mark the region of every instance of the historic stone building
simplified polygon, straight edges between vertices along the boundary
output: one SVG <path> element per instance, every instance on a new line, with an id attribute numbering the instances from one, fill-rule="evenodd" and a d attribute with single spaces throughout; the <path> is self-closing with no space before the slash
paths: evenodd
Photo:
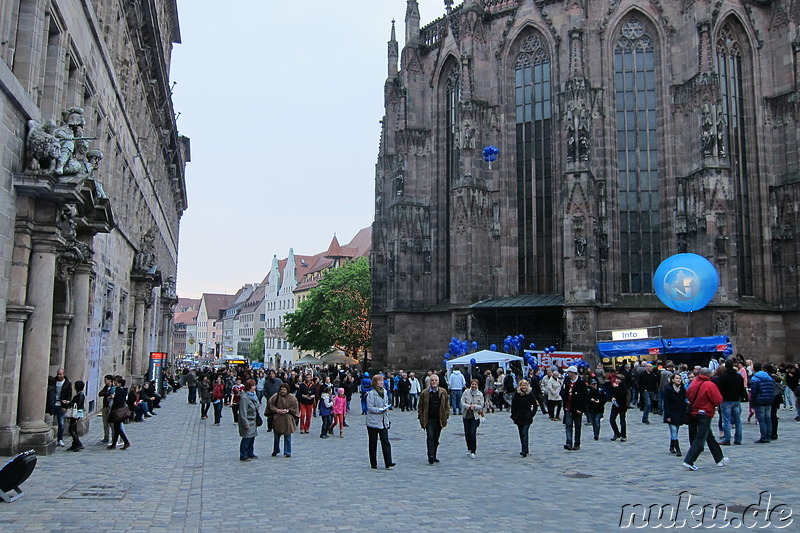
<path id="1" fill-rule="evenodd" d="M 800 104 L 800 0 L 467 0 L 456 6 L 445 0 L 446 15 L 421 28 L 417 0 L 407 0 L 404 48 L 400 52 L 393 27 L 389 46 L 383 127 L 377 165 L 373 249 L 374 358 L 404 368 L 438 363 L 452 336 L 488 343 L 522 332 L 530 342 L 593 351 L 598 330 L 663 325 L 664 336 L 729 334 L 737 351 L 758 358 L 791 359 L 800 338 L 798 236 L 800 189 L 798 112 Z M 664 258 L 687 250 L 709 258 L 720 274 L 720 289 L 708 307 L 687 317 L 666 308 L 653 294 L 653 272 Z M 501 149 L 496 162 L 483 162 L 482 149 L 493 144 Z"/>
<path id="2" fill-rule="evenodd" d="M 120 374 L 138 383 L 147 371 L 150 351 L 170 352 L 180 217 L 187 207 L 184 169 L 189 157 L 189 140 L 179 135 L 172 105 L 169 68 L 173 43 L 180 42 L 176 1 L 172 0 L 3 0 L 0 8 L 0 288 L 0 455 L 30 449 L 49 454 L 54 448 L 54 433 L 45 418 L 48 378 L 63 366 L 70 381 L 85 380 L 88 412 L 98 411 L 97 395 L 104 373 Z"/>

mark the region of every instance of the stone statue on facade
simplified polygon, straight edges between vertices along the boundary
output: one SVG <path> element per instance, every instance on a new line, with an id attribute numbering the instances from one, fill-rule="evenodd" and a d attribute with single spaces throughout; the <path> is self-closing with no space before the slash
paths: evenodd
<path id="1" fill-rule="evenodd" d="M 701 139 L 703 155 L 706 156 L 712 156 L 714 150 L 715 140 L 714 123 L 709 105 L 705 104 L 703 108 Z"/>
<path id="2" fill-rule="evenodd" d="M 586 108 L 582 108 L 580 113 L 578 131 L 578 149 L 580 161 L 588 161 L 589 157 L 590 142 L 589 139 L 589 123 L 588 112 Z"/>
<path id="3" fill-rule="evenodd" d="M 162 282 L 161 289 L 161 294 L 162 298 L 169 300 L 177 300 L 176 283 L 175 276 L 170 275 Z"/>
<path id="4" fill-rule="evenodd" d="M 154 248 L 155 230 L 151 227 L 142 237 L 140 246 L 134 258 L 133 271 L 139 273 L 149 273 L 155 269 L 155 259 Z"/>
<path id="5" fill-rule="evenodd" d="M 43 125 L 34 120 L 28 120 L 28 134 L 26 140 L 27 159 L 26 170 L 30 172 L 46 174 L 53 174 L 61 154 L 61 147 L 59 142 L 53 134 L 57 126 L 53 120 L 48 120 Z"/>
<path id="6" fill-rule="evenodd" d="M 576 257 L 584 257 L 586 253 L 587 240 L 584 236 L 579 235 L 574 238 L 575 246 L 575 251 Z"/>
<path id="7" fill-rule="evenodd" d="M 103 156 L 103 152 L 96 149 L 89 149 L 88 141 L 94 138 L 82 136 L 85 123 L 83 116 L 83 109 L 79 107 L 72 107 L 62 112 L 61 124 L 57 125 L 53 120 L 48 120 L 41 124 L 34 120 L 28 120 L 28 134 L 26 140 L 26 172 L 57 177 L 60 182 L 80 185 L 88 178 L 94 179 L 93 174 Z M 102 198 L 107 198 L 100 184 L 95 180 L 96 194 Z"/>

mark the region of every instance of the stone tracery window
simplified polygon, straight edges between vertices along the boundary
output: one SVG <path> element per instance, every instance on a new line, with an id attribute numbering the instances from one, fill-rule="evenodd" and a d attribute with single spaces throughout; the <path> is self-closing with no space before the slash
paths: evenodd
<path id="1" fill-rule="evenodd" d="M 621 293 L 653 293 L 652 281 L 653 275 L 661 259 L 661 224 L 659 204 L 659 146 L 656 129 L 658 120 L 656 105 L 656 53 L 648 28 L 640 18 L 632 16 L 622 27 L 616 41 L 614 51 L 614 92 L 615 96 L 617 177 L 619 194 L 619 232 Z"/>
<path id="2" fill-rule="evenodd" d="M 743 46 L 731 22 L 726 22 L 720 31 L 716 42 L 717 66 L 720 78 L 720 88 L 723 111 L 727 119 L 727 129 L 725 137 L 727 141 L 727 152 L 730 158 L 732 178 L 734 182 L 735 222 L 739 291 L 740 295 L 753 295 L 752 236 L 750 214 L 751 208 L 749 200 L 748 150 L 746 132 L 746 108 L 747 103 L 744 93 L 745 75 Z"/>
<path id="3" fill-rule="evenodd" d="M 523 294 L 555 292 L 555 283 L 553 185 L 552 162 L 551 156 L 552 148 L 551 62 L 549 52 L 538 34 L 533 33 L 524 38 L 514 63 L 516 119 L 516 158 L 518 229 L 519 291 Z"/>

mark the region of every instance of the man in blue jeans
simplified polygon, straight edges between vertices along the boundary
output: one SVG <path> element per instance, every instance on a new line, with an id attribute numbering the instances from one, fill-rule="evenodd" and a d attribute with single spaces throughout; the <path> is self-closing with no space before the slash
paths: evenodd
<path id="1" fill-rule="evenodd" d="M 771 410 L 774 399 L 774 389 L 775 385 L 771 376 L 763 370 L 761 363 L 753 364 L 754 374 L 750 381 L 750 389 L 751 397 L 759 427 L 760 433 L 760 439 L 755 443 L 769 443 L 772 435 Z"/>
<path id="2" fill-rule="evenodd" d="M 745 392 L 744 382 L 742 376 L 738 373 L 734 367 L 734 363 L 730 358 L 724 362 L 725 370 L 719 375 L 712 380 L 716 384 L 720 391 L 723 400 L 720 406 L 724 436 L 723 440 L 720 445 L 731 445 L 731 425 L 735 426 L 735 430 L 733 443 L 739 446 L 742 442 L 741 409 L 740 399 L 744 396 Z"/>
<path id="3" fill-rule="evenodd" d="M 454 370 L 449 379 L 448 386 L 450 393 L 450 404 L 452 413 L 460 415 L 462 414 L 461 403 L 463 392 L 466 386 L 466 382 L 464 376 L 459 369 Z"/>

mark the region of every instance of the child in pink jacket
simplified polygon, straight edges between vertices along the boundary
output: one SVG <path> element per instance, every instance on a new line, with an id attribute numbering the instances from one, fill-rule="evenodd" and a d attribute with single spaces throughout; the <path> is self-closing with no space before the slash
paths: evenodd
<path id="1" fill-rule="evenodd" d="M 333 414 L 334 420 L 330 430 L 332 433 L 338 423 L 340 429 L 339 433 L 341 438 L 343 438 L 344 417 L 346 412 L 347 405 L 347 401 L 345 396 L 345 392 L 343 388 L 337 388 L 337 395 L 334 399 L 333 410 Z"/>

